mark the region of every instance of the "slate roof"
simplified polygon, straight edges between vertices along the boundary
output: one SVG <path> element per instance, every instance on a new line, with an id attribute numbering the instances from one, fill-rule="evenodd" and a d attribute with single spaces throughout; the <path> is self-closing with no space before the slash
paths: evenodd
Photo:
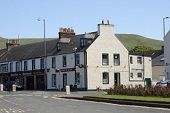
<path id="1" fill-rule="evenodd" d="M 131 52 L 130 50 L 129 54 L 131 55 L 135 55 L 144 56 L 152 57 L 153 53 L 152 51 L 140 52 Z"/>
<path id="2" fill-rule="evenodd" d="M 164 55 L 163 54 L 156 57 L 153 59 L 152 60 L 152 66 L 164 66 Z"/>
<path id="3" fill-rule="evenodd" d="M 157 52 L 156 50 L 152 56 L 152 66 L 164 66 L 164 51 L 162 50 L 157 50 Z"/>
<path id="4" fill-rule="evenodd" d="M 1 56 L 1 49 L 0 52 L 0 62 L 18 61 L 20 60 L 29 59 L 39 58 L 44 57 L 44 42 L 38 42 L 36 43 L 29 44 L 25 45 L 22 45 L 14 47 L 7 51 L 3 54 Z M 74 52 L 73 49 L 74 48 L 76 47 L 77 48 L 77 52 L 83 51 L 87 49 L 88 48 L 90 44 L 86 45 L 88 46 L 80 47 L 80 39 L 85 37 L 85 34 L 79 34 L 81 35 L 76 35 L 73 37 L 68 37 L 70 38 L 70 42 L 68 43 L 61 43 L 61 47 L 62 47 L 61 51 L 57 51 L 56 45 L 59 40 L 58 38 L 52 40 L 46 41 L 47 49 L 47 56 L 57 55 L 64 54 L 72 53 Z M 97 36 L 97 34 L 96 32 L 92 32 L 88 34 L 95 34 L 95 38 L 93 38 L 93 42 Z"/>
<path id="5" fill-rule="evenodd" d="M 164 51 L 162 50 L 154 50 L 156 51 L 151 51 L 140 53 L 142 52 L 131 52 L 128 54 L 135 55 L 139 55 L 150 56 L 152 59 L 152 66 L 164 66 Z"/>
<path id="6" fill-rule="evenodd" d="M 0 55 L 4 54 L 7 50 L 8 49 L 0 49 Z"/>

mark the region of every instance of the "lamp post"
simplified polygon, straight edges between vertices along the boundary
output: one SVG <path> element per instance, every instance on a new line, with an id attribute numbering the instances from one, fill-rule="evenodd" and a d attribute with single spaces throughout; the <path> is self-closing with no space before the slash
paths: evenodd
<path id="1" fill-rule="evenodd" d="M 166 34 L 165 33 L 165 19 L 168 19 L 170 17 L 164 17 L 163 20 L 163 35 L 164 35 L 163 37 L 164 39 Z"/>
<path id="2" fill-rule="evenodd" d="M 44 74 L 44 88 L 46 91 L 47 87 L 47 55 L 46 42 L 46 23 L 45 19 L 40 20 L 42 19 L 36 19 L 39 21 L 43 21 L 43 30 L 44 44 L 44 63 L 45 67 Z"/>

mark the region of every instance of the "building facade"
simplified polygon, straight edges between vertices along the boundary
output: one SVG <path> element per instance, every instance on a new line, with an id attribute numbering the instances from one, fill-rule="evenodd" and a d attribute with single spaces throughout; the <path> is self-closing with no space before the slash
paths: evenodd
<path id="1" fill-rule="evenodd" d="M 166 35 L 164 39 L 164 43 L 165 47 L 164 51 L 165 63 L 165 70 L 166 80 L 170 80 L 170 44 L 169 46 L 170 38 L 170 30 Z"/>
<path id="2" fill-rule="evenodd" d="M 61 28 L 59 32 L 59 38 L 52 40 L 46 42 L 47 46 L 47 56 L 44 56 L 43 42 L 42 42 L 14 47 L 9 49 L 4 52 L 0 51 L 1 55 L 0 60 L 0 79 L 3 84 L 8 81 L 17 81 L 22 84 L 24 89 L 31 89 L 44 90 L 42 89 L 64 90 L 66 85 L 70 85 L 72 89 L 73 88 L 80 90 L 95 90 L 96 88 L 107 89 L 115 85 L 121 85 L 119 84 L 128 85 L 136 85 L 140 84 L 143 85 L 147 84 L 148 80 L 152 81 L 151 57 L 143 54 L 130 53 L 125 47 L 118 39 L 115 35 L 113 30 L 114 26 L 108 23 L 104 25 L 103 21 L 102 24 L 98 24 L 97 28 L 98 28 L 97 32 L 85 33 L 86 34 L 75 35 L 74 30 L 67 28 Z M 47 63 L 44 62 L 47 61 Z"/>

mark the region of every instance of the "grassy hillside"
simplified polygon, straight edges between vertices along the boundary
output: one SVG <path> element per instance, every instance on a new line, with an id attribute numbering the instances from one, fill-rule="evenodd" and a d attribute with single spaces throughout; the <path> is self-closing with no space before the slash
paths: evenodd
<path id="1" fill-rule="evenodd" d="M 125 46 L 127 48 L 130 50 L 132 48 L 134 48 L 134 46 L 139 46 L 139 45 L 143 46 L 142 45 L 154 48 L 155 49 L 160 49 L 163 44 L 163 41 L 157 40 L 152 39 L 144 37 L 139 35 L 131 34 L 116 34 L 116 35 L 118 38 Z M 23 38 L 25 39 L 20 39 L 21 45 L 26 44 L 38 42 L 43 41 L 43 39 L 41 38 Z M 7 39 L 3 38 L 0 37 L 0 48 L 5 48 L 5 46 Z M 51 38 L 47 39 L 50 40 L 50 39 Z"/>
<path id="2" fill-rule="evenodd" d="M 6 39 L 1 37 L 0 38 L 0 48 L 4 48 L 6 43 Z"/>
<path id="3" fill-rule="evenodd" d="M 140 46 L 138 45 L 143 46 L 152 47 L 154 49 L 161 49 L 162 44 L 163 46 L 163 41 L 152 39 L 144 37 L 139 35 L 131 34 L 116 34 L 116 35 L 121 42 L 125 45 L 125 47 L 129 49 L 134 48 L 134 46 Z"/>

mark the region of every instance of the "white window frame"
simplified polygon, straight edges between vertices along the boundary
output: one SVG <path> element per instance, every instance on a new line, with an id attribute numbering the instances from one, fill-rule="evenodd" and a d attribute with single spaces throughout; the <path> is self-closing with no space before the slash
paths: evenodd
<path id="1" fill-rule="evenodd" d="M 109 84 L 109 72 L 103 72 L 102 75 L 102 83 L 105 84 Z"/>
<path id="2" fill-rule="evenodd" d="M 113 54 L 114 67 L 115 66 L 120 66 L 120 54 L 116 53 L 117 54 Z"/>
<path id="3" fill-rule="evenodd" d="M 105 66 L 109 65 L 109 54 L 107 53 L 102 53 L 102 65 Z M 108 56 L 106 57 L 108 58 L 104 58 L 104 55 Z"/>
<path id="4" fill-rule="evenodd" d="M 52 87 L 56 87 L 56 74 L 52 74 Z"/>
<path id="5" fill-rule="evenodd" d="M 142 64 L 142 57 L 137 57 L 137 62 L 138 64 Z"/>

